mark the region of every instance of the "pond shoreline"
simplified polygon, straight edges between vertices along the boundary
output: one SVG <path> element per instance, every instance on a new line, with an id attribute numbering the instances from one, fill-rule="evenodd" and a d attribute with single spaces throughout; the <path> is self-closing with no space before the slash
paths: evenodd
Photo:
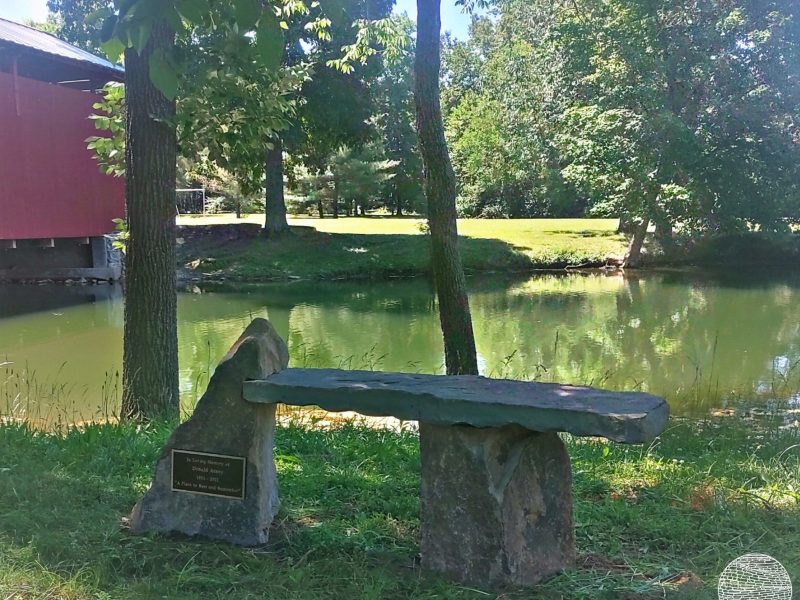
<path id="1" fill-rule="evenodd" d="M 179 228 L 178 278 L 185 283 L 221 282 L 262 283 L 297 281 L 376 281 L 430 276 L 429 241 L 426 235 L 396 224 L 384 231 L 363 231 L 370 223 L 344 223 L 325 224 L 332 231 L 322 231 L 310 226 L 293 226 L 289 233 L 276 237 L 263 237 L 260 225 L 249 223 L 209 225 L 184 225 Z M 639 266 L 623 270 L 618 266 L 627 246 L 627 239 L 608 226 L 608 220 L 562 220 L 491 222 L 467 221 L 459 238 L 464 271 L 467 275 L 504 274 L 519 276 L 547 273 L 596 272 L 620 273 L 695 272 L 735 269 L 797 270 L 800 266 L 800 235 L 783 236 L 753 233 L 725 235 L 700 241 L 671 255 L 664 255 L 653 240 L 648 240 Z"/>
<path id="2" fill-rule="evenodd" d="M 177 279 L 184 285 L 208 283 L 268 283 L 302 281 L 387 281 L 431 276 L 429 242 L 422 219 L 352 218 L 316 220 L 294 218 L 289 233 L 265 238 L 261 224 L 249 221 L 212 223 L 184 219 L 177 227 Z M 666 256 L 652 238 L 647 239 L 639 266 L 622 270 L 618 265 L 627 248 L 627 237 L 616 232 L 616 221 L 612 219 L 546 219 L 490 220 L 466 219 L 459 222 L 462 262 L 466 275 L 506 274 L 519 277 L 550 273 L 643 273 L 676 272 L 700 273 L 724 270 L 793 271 L 800 269 L 800 234 L 741 233 L 724 235 L 686 243 Z M 95 284 L 104 281 L 72 278 L 57 281 L 66 285 Z M 55 282 L 48 278 L 26 278 L 13 283 L 41 284 Z"/>

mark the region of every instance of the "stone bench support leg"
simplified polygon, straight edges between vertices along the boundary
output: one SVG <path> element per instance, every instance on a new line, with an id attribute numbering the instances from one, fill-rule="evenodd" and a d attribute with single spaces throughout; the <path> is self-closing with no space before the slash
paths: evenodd
<path id="1" fill-rule="evenodd" d="M 273 451 L 275 427 L 275 405 L 255 404 L 245 401 L 241 393 L 244 380 L 262 379 L 285 368 L 288 362 L 288 349 L 269 322 L 255 318 L 216 369 L 203 396 L 189 419 L 178 427 L 169 439 L 158 460 L 152 485 L 134 508 L 130 518 L 131 530 L 135 533 L 175 533 L 221 540 L 246 547 L 267 542 L 270 526 L 278 510 L 279 502 Z M 172 449 L 191 451 L 246 458 L 244 500 L 171 490 Z"/>
<path id="2" fill-rule="evenodd" d="M 467 426 L 442 426 L 420 423 L 421 463 L 421 551 L 423 568 L 467 584 L 480 585 L 531 585 L 562 571 L 574 562 L 574 530 L 572 513 L 571 470 L 567 450 L 557 434 L 533 432 L 517 426 L 484 429 Z"/>

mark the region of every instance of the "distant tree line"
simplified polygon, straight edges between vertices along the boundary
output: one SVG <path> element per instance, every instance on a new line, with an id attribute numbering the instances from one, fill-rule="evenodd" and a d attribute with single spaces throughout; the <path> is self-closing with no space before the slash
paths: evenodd
<path id="1" fill-rule="evenodd" d="M 668 243 L 677 229 L 690 236 L 756 227 L 771 231 L 783 231 L 800 218 L 800 14 L 796 0 L 679 0 L 497 0 L 495 14 L 473 19 L 468 41 L 445 40 L 442 98 L 447 132 L 459 185 L 458 208 L 463 216 L 516 217 L 591 215 L 621 217 L 623 226 L 635 233 L 652 223 L 663 242 Z"/>

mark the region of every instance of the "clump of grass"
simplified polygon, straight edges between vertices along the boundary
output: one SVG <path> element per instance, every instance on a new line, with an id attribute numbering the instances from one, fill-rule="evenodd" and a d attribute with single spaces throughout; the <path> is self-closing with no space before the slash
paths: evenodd
<path id="1" fill-rule="evenodd" d="M 88 386 L 80 386 L 59 381 L 67 363 L 62 364 L 52 379 L 41 379 L 36 369 L 26 363 L 20 366 L 9 360 L 0 360 L 0 419 L 23 422 L 41 427 L 53 427 L 57 428 L 87 421 L 117 421 L 121 394 L 121 379 L 119 371 L 106 372 L 99 390 L 90 390 Z"/>
<path id="2" fill-rule="evenodd" d="M 130 535 L 119 523 L 147 487 L 157 455 L 174 424 L 102 424 L 45 433 L 21 424 L 0 425 L 0 597 L 82 598 L 452 598 L 456 599 L 498 597 L 419 573 L 417 566 L 419 455 L 417 436 L 410 430 L 389 431 L 351 423 L 322 428 L 292 421 L 278 430 L 276 454 L 283 504 L 268 546 L 245 550 L 218 543 Z M 732 418 L 697 422 L 674 420 L 657 442 L 644 447 L 614 445 L 598 439 L 566 438 L 573 461 L 576 529 L 579 560 L 576 568 L 532 590 L 502 589 L 503 599 L 664 598 L 715 599 L 715 582 L 727 562 L 746 552 L 763 551 L 783 562 L 796 582 L 800 580 L 800 456 L 798 432 L 764 422 L 758 429 Z"/>

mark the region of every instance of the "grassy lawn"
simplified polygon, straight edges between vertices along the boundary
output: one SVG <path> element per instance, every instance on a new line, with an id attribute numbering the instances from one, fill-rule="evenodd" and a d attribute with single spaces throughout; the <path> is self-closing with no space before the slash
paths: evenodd
<path id="1" fill-rule="evenodd" d="M 702 424 L 674 420 L 661 438 L 646 448 L 609 445 L 600 440 L 569 440 L 573 460 L 578 558 L 578 567 L 534 589 L 487 593 L 453 585 L 417 570 L 419 457 L 415 433 L 373 429 L 350 423 L 329 430 L 298 422 L 278 428 L 277 459 L 283 504 L 269 546 L 245 550 L 218 543 L 131 535 L 119 524 L 149 483 L 152 465 L 171 427 L 162 424 L 141 429 L 116 425 L 92 426 L 63 435 L 39 433 L 18 425 L 0 426 L 0 598 L 138 598 L 227 598 L 324 599 L 359 598 L 651 599 L 659 598 L 716 599 L 716 580 L 727 562 L 747 552 L 766 552 L 784 563 L 796 583 L 800 582 L 800 515 L 797 486 L 800 476 L 799 433 L 769 427 L 762 430 L 730 418 Z"/>
<path id="2" fill-rule="evenodd" d="M 297 277 L 315 279 L 377 278 L 423 274 L 429 271 L 428 238 L 423 233 L 424 220 L 411 218 L 358 217 L 334 219 L 290 219 L 294 234 L 273 240 L 256 239 L 233 242 L 206 240 L 182 245 L 180 251 L 181 265 L 190 264 L 195 275 L 232 280 L 264 281 Z M 467 272 L 520 271 L 582 265 L 599 266 L 609 254 L 622 254 L 625 248 L 625 238 L 615 233 L 616 219 L 549 219 L 493 220 L 464 219 L 459 221 L 463 262 Z M 205 217 L 180 217 L 179 225 L 261 223 L 263 217 L 255 215 L 239 220 L 229 214 Z"/>

